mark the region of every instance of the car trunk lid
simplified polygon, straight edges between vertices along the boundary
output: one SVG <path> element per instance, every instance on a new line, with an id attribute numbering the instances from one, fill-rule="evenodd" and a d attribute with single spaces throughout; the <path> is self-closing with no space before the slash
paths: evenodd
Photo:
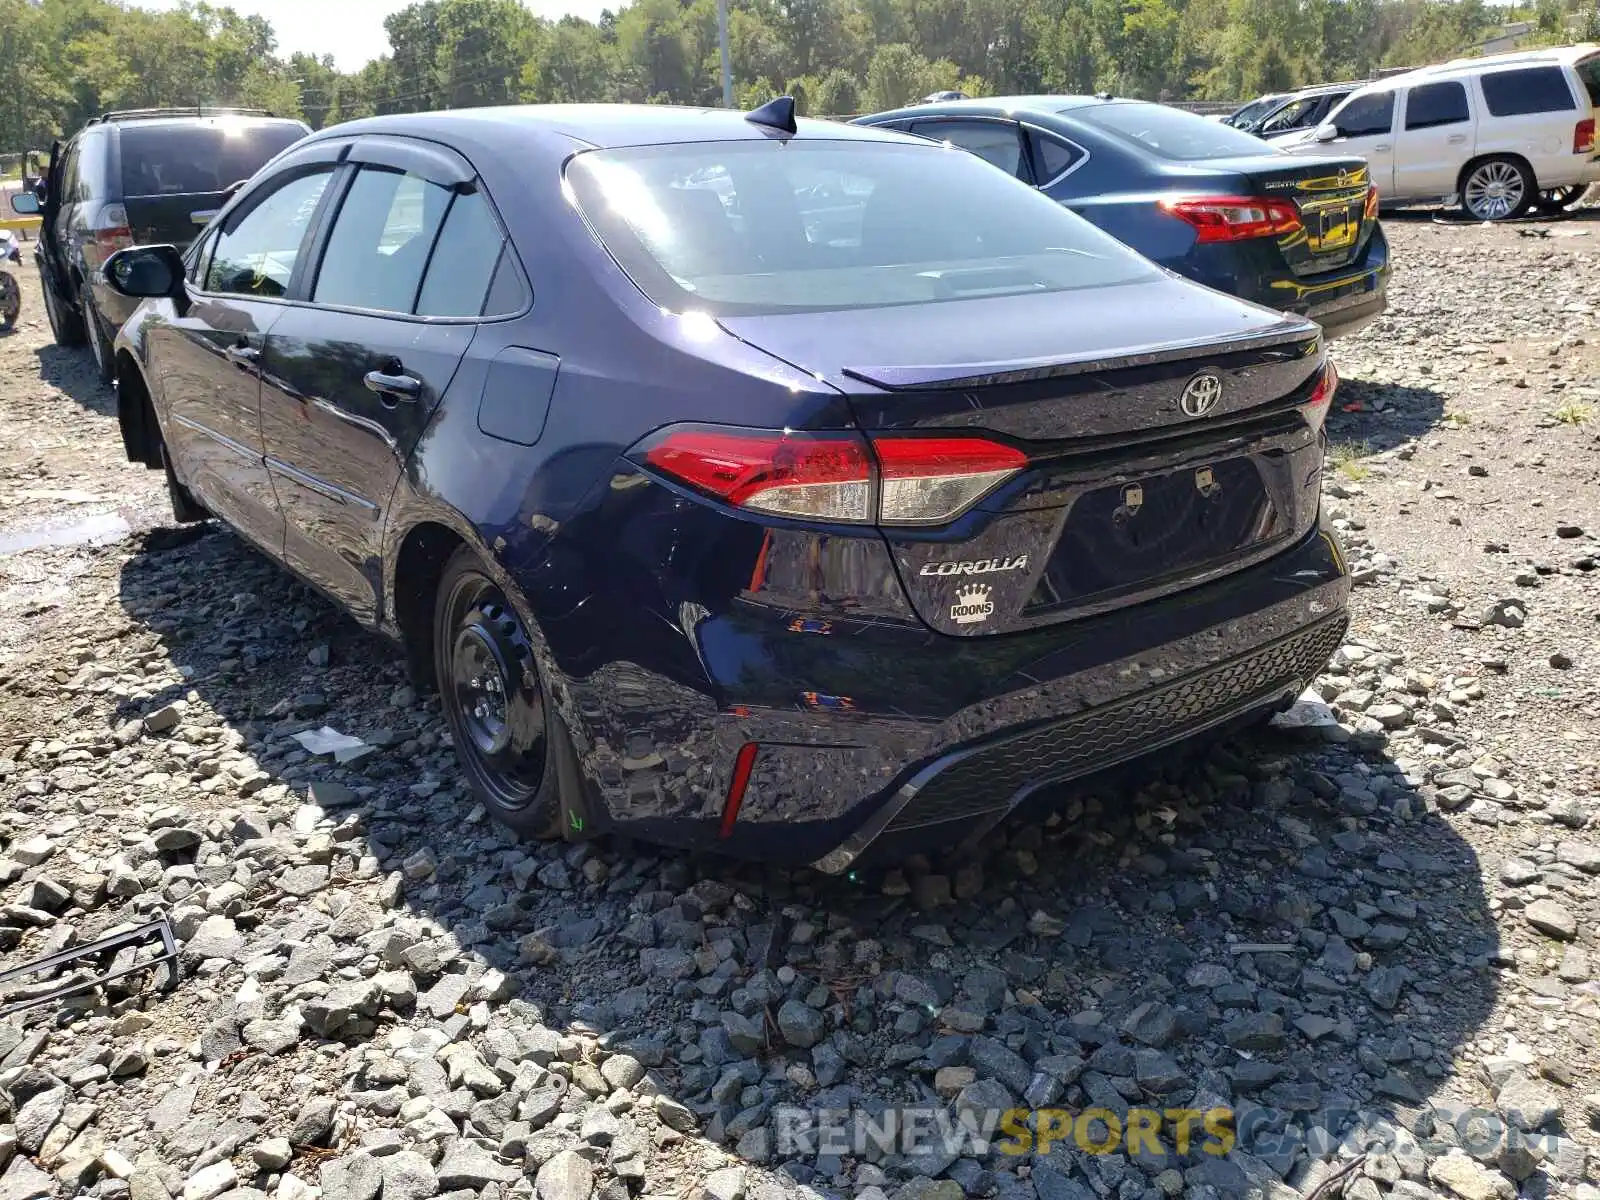
<path id="1" fill-rule="evenodd" d="M 882 526 L 912 606 L 933 629 L 962 637 L 1007 632 L 1058 622 L 1187 587 L 1259 560 L 1308 530 L 1315 517 L 1321 457 L 1317 432 L 1301 413 L 1320 377 L 1321 344 L 1316 327 L 1165 276 L 1096 290 L 1094 304 L 1047 305 L 1023 295 L 864 310 L 723 319 L 728 331 L 841 388 L 868 437 L 996 436 L 1025 451 L 1028 464 L 948 525 L 932 529 Z M 1160 340 L 1140 336 L 1152 311 L 1162 313 Z"/>
<path id="2" fill-rule="evenodd" d="M 1376 204 L 1369 204 L 1370 174 L 1365 161 L 1356 157 L 1303 157 L 1276 152 L 1256 156 L 1208 161 L 1207 166 L 1219 174 L 1239 179 L 1239 194 L 1289 201 L 1298 212 L 1300 228 L 1278 236 L 1278 244 L 1289 267 L 1299 276 L 1313 275 L 1343 267 L 1358 258 L 1377 221 Z"/>

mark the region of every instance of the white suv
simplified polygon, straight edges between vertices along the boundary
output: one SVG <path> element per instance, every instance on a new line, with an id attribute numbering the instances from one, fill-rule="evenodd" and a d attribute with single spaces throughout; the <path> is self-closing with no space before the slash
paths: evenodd
<path id="1" fill-rule="evenodd" d="M 1600 44 L 1463 59 L 1386 78 L 1355 91 L 1315 129 L 1272 139 L 1272 144 L 1293 154 L 1323 155 L 1334 147 L 1365 157 L 1384 204 L 1458 200 L 1470 216 L 1487 221 L 1520 216 L 1533 206 L 1552 213 L 1573 204 L 1600 175 L 1595 122 L 1600 108 Z"/>

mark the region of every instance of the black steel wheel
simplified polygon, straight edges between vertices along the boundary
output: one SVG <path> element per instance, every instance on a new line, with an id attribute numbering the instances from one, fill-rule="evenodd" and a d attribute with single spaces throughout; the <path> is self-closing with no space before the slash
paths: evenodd
<path id="1" fill-rule="evenodd" d="M 548 703 L 527 632 L 512 605 L 470 549 L 463 547 L 449 560 L 440 584 L 434 620 L 435 669 L 443 708 L 461 765 L 479 798 L 494 817 L 524 837 L 547 837 L 558 833 L 561 808 L 556 740 L 565 734 Z"/>

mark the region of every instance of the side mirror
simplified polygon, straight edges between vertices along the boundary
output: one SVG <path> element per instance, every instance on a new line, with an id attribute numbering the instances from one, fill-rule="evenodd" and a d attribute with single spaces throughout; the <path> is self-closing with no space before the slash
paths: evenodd
<path id="1" fill-rule="evenodd" d="M 39 197 L 29 190 L 20 190 L 10 193 L 10 205 L 14 213 L 25 216 L 37 215 L 41 212 L 42 206 Z"/>
<path id="2" fill-rule="evenodd" d="M 176 248 L 171 245 L 134 246 L 117 251 L 107 259 L 102 269 L 104 280 L 118 294 L 133 298 L 174 297 L 180 288 L 184 277 L 184 265 Z"/>
<path id="3" fill-rule="evenodd" d="M 1334 141 L 1341 135 L 1340 130 L 1332 124 L 1323 124 L 1316 128 L 1313 135 L 1315 141 L 1323 143 Z"/>

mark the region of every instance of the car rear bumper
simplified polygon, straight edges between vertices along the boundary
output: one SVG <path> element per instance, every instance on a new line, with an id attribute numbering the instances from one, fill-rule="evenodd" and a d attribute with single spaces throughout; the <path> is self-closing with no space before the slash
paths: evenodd
<path id="1" fill-rule="evenodd" d="M 589 772 L 607 778 L 605 824 L 650 840 L 729 853 L 741 857 L 841 872 L 874 844 L 939 829 L 946 847 L 995 825 L 1042 785 L 1090 776 L 1291 700 L 1324 666 L 1344 635 L 1349 584 L 1333 535 L 1319 531 L 1266 562 L 1205 585 L 1119 611 L 1028 633 L 958 640 L 867 622 L 795 622 L 789 614 L 748 612 L 700 624 L 700 656 L 728 699 L 715 713 L 678 711 L 680 742 L 661 753 L 638 747 Z M 747 788 L 735 812 L 727 804 L 740 748 L 757 745 Z M 787 709 L 770 703 L 777 690 L 802 699 Z M 796 636 L 800 624 L 828 626 L 826 636 Z"/>

